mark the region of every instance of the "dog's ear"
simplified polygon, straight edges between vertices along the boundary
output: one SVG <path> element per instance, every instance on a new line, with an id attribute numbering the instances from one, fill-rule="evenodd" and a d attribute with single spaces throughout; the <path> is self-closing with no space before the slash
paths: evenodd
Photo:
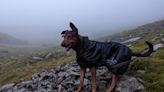
<path id="1" fill-rule="evenodd" d="M 78 34 L 78 30 L 75 25 L 71 22 L 70 23 L 70 27 L 72 30 L 72 31 L 76 32 L 77 36 Z"/>
<path id="2" fill-rule="evenodd" d="M 62 31 L 61 34 L 61 35 L 65 34 L 66 31 Z"/>
<path id="3" fill-rule="evenodd" d="M 66 31 L 62 31 L 61 34 L 63 38 Z"/>

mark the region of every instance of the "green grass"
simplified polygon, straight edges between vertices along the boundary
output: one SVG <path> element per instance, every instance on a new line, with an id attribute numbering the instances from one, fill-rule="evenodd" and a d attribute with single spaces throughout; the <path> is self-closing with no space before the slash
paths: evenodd
<path id="1" fill-rule="evenodd" d="M 2 85 L 8 83 L 14 82 L 15 83 L 19 82 L 22 79 L 27 79 L 31 78 L 31 75 L 38 72 L 44 71 L 44 70 L 56 68 L 58 66 L 64 65 L 73 61 L 74 57 L 72 56 L 64 56 L 66 57 L 62 57 L 59 59 L 54 59 L 47 61 L 40 61 L 37 63 L 31 65 L 27 65 L 23 62 L 22 64 L 22 61 L 13 61 L 6 64 L 2 67 L 1 66 L 0 76 L 0 80 L 1 78 L 0 83 Z"/>
<path id="2" fill-rule="evenodd" d="M 129 75 L 138 77 L 144 80 L 145 82 L 145 90 L 142 92 L 164 92 L 164 48 L 162 48 L 156 52 L 155 51 L 151 57 L 138 58 L 131 63 L 128 73 Z M 139 70 L 145 70 L 145 73 L 140 73 L 136 71 Z M 140 47 L 136 47 L 137 49 Z"/>
<path id="3" fill-rule="evenodd" d="M 71 62 L 73 62 L 75 57 L 73 57 L 74 53 L 71 52 L 70 54 L 63 53 L 61 50 L 61 48 L 49 48 L 51 49 L 41 50 L 39 51 L 42 53 L 36 54 L 38 53 L 28 54 L 26 57 L 14 59 L 15 60 L 10 59 L 6 59 L 9 61 L 0 62 L 1 63 L 0 68 L 0 86 L 5 84 L 8 83 L 17 83 L 21 81 L 21 80 L 25 80 L 30 79 L 32 74 L 46 70 L 51 69 L 53 69 L 57 67 L 58 66 L 62 66 Z M 54 57 L 50 59 L 46 59 L 41 61 L 32 60 L 31 57 L 36 55 L 37 56 L 42 56 L 47 55 L 48 51 L 49 52 L 51 51 L 54 55 L 55 53 L 55 57 Z"/>

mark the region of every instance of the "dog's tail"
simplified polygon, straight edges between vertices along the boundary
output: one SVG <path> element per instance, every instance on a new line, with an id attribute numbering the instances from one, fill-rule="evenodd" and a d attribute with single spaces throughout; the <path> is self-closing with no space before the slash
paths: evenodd
<path id="1" fill-rule="evenodd" d="M 149 49 L 145 52 L 141 53 L 143 52 L 137 53 L 132 53 L 132 56 L 141 57 L 145 57 L 150 56 L 153 51 L 154 51 L 153 44 L 147 41 L 145 43 L 148 45 Z"/>

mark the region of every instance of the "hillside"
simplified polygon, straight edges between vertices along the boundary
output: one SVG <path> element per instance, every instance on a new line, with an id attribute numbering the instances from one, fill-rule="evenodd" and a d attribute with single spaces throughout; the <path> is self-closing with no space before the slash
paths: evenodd
<path id="1" fill-rule="evenodd" d="M 116 41 L 121 42 L 131 38 L 140 36 L 141 37 L 149 39 L 153 37 L 157 34 L 160 34 L 161 32 L 164 33 L 164 20 L 160 20 L 162 21 L 159 21 L 143 25 L 144 26 L 140 26 L 134 29 L 118 33 L 117 33 L 113 35 L 108 35 L 104 37 L 99 38 L 100 40 L 105 41 Z"/>
<path id="2" fill-rule="evenodd" d="M 70 67 L 64 65 L 69 64 L 74 61 L 75 56 L 74 52 L 69 53 L 71 54 L 65 53 L 63 52 L 61 48 L 57 47 L 52 47 L 54 48 L 50 48 L 43 51 L 41 50 L 37 53 L 21 58 L 11 59 L 6 62 L 0 63 L 0 86 L 1 86 L 7 83 L 13 83 L 17 85 L 22 87 L 23 86 L 19 84 L 28 82 L 33 83 L 29 81 L 36 76 L 32 76 L 33 74 L 35 75 L 37 74 L 48 73 L 48 75 L 51 75 L 53 69 L 57 71 L 56 69 L 61 68 L 61 76 L 65 71 L 60 67 L 68 67 L 66 68 Z M 138 58 L 133 61 L 135 62 L 132 62 L 126 75 L 131 76 L 142 79 L 145 87 L 143 91 L 144 92 L 163 92 L 164 90 L 163 85 L 164 87 L 164 47 L 160 47 L 162 48 L 157 48 L 151 57 L 142 58 Z M 164 20 L 160 21 L 144 25 L 132 30 L 127 31 L 116 34 L 111 36 L 111 35 L 104 37 L 103 37 L 99 40 L 106 41 L 116 41 L 121 42 L 125 44 L 131 48 L 134 52 L 142 51 L 143 50 L 147 47 L 144 42 L 146 41 L 146 40 L 151 42 L 155 45 L 153 46 L 160 44 L 164 44 Z M 52 53 L 52 57 L 49 59 L 45 59 L 45 56 L 49 54 L 50 53 Z M 35 56 L 40 57 L 39 60 L 33 60 L 32 57 Z M 54 89 L 53 87 L 51 88 L 55 90 L 57 89 L 56 85 Z M 49 78 L 51 79 L 52 78 L 53 80 L 52 76 Z M 73 70 L 74 68 L 76 66 L 73 66 Z M 57 74 L 59 73 L 60 75 L 59 70 Z M 24 82 L 24 80 L 28 80 L 26 81 Z M 72 83 L 71 79 L 70 81 L 70 82 Z M 42 82 L 41 80 L 39 83 Z M 47 84 L 50 85 L 51 87 L 51 84 Z"/>
<path id="3" fill-rule="evenodd" d="M 8 45 L 12 44 L 15 45 L 19 45 L 26 44 L 28 42 L 20 40 L 10 35 L 0 32 L 0 44 L 10 44 Z"/>

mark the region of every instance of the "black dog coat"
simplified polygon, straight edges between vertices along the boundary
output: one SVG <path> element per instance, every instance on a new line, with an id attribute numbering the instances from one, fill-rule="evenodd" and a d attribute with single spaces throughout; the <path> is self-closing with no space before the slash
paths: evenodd
<path id="1" fill-rule="evenodd" d="M 111 67 L 122 62 L 130 61 L 131 60 L 132 52 L 128 47 L 122 44 L 115 42 L 100 42 L 88 40 L 88 38 L 85 38 L 84 41 L 84 46 L 85 50 L 81 52 L 77 53 L 77 62 L 80 66 L 84 67 L 88 68 L 86 67 L 91 67 L 106 66 L 112 73 L 117 74 L 121 74 L 125 73 L 128 67 L 129 63 L 121 66 L 115 68 Z"/>

